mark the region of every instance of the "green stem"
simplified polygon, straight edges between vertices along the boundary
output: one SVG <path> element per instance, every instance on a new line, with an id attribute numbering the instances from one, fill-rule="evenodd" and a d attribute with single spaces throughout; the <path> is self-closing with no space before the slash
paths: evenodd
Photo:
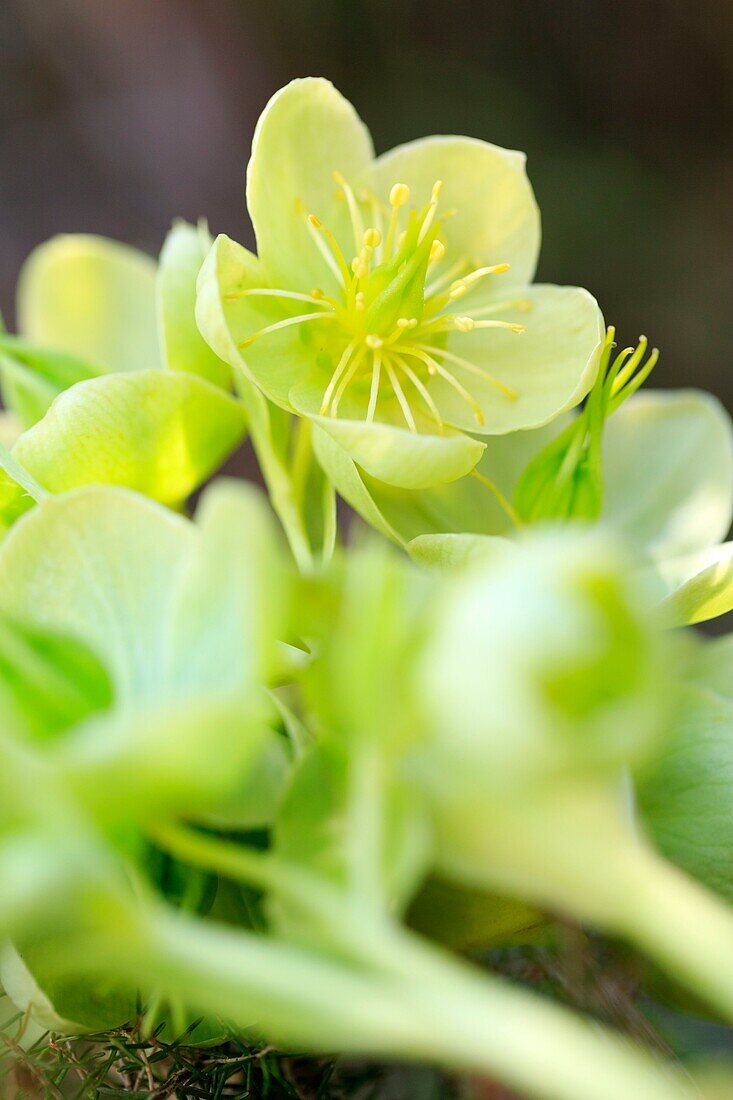
<path id="1" fill-rule="evenodd" d="M 564 1009 L 488 976 L 480 976 L 468 967 L 419 942 L 409 933 L 392 934 L 374 926 L 369 956 L 380 955 L 381 966 L 356 967 L 311 950 L 157 908 L 142 914 L 133 928 L 106 944 L 98 965 L 108 968 L 111 961 L 129 979 L 132 972 L 159 983 L 169 994 L 181 996 L 198 1011 L 221 1016 L 239 1028 L 275 1039 L 281 1044 L 319 1052 L 327 1049 L 380 1057 L 406 1057 L 435 1063 L 451 1069 L 496 1076 L 538 1100 L 618 1100 L 619 1096 L 649 1100 L 689 1100 L 694 1094 L 676 1076 L 627 1042 Z"/>
<path id="2" fill-rule="evenodd" d="M 671 974 L 715 1008 L 729 1021 L 733 1021 L 733 911 L 728 905 L 652 851 L 642 845 L 629 863 L 629 880 L 625 891 L 627 914 L 620 921 L 620 930 L 644 952 L 655 959 Z"/>
<path id="3" fill-rule="evenodd" d="M 619 1095 L 648 1100 L 681 1100 L 692 1095 L 678 1079 L 625 1041 L 577 1017 L 573 1013 L 471 969 L 386 920 L 365 912 L 331 887 L 246 850 L 178 829 L 165 829 L 155 838 L 182 858 L 276 890 L 320 918 L 320 934 L 331 946 L 330 957 L 284 944 L 157 912 L 142 969 L 171 991 L 192 997 L 197 1010 L 224 1016 L 240 1026 L 250 1026 L 253 1019 L 276 1039 L 317 1051 L 326 1047 L 357 1053 L 427 1060 L 455 1070 L 497 1075 L 508 1084 L 542 1100 L 618 1100 Z M 336 962 L 331 954 L 336 949 L 356 963 Z M 118 947 L 105 957 L 121 958 Z"/>

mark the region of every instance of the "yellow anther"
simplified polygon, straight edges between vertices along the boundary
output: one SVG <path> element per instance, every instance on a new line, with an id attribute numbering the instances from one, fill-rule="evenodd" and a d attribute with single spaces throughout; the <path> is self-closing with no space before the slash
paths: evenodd
<path id="1" fill-rule="evenodd" d="M 432 243 L 429 258 L 431 263 L 439 262 L 444 258 L 446 250 L 445 244 L 436 238 Z"/>
<path id="2" fill-rule="evenodd" d="M 390 204 L 394 207 L 399 207 L 404 205 L 410 200 L 410 189 L 408 185 L 401 183 L 397 183 L 391 188 L 389 198 Z"/>
<path id="3" fill-rule="evenodd" d="M 312 226 L 317 229 L 322 229 L 322 223 L 314 214 L 310 213 L 307 217 L 307 219 Z"/>
<path id="4" fill-rule="evenodd" d="M 439 196 L 442 190 L 443 184 L 443 180 L 437 180 L 434 184 L 431 191 L 431 203 L 437 204 Z"/>
<path id="5" fill-rule="evenodd" d="M 463 280 L 457 280 L 451 287 L 448 296 L 450 300 L 457 300 L 468 292 L 468 284 Z"/>
<path id="6" fill-rule="evenodd" d="M 416 318 L 407 318 L 401 317 L 396 322 L 396 327 L 401 330 L 412 329 L 417 327 L 418 322 Z"/>
<path id="7" fill-rule="evenodd" d="M 311 297 L 317 300 L 323 299 L 326 296 L 323 290 L 319 288 L 314 288 L 311 292 Z"/>
<path id="8" fill-rule="evenodd" d="M 465 333 L 469 333 L 476 327 L 476 323 L 471 317 L 465 316 L 455 316 L 453 323 L 455 328 L 459 331 Z"/>
<path id="9" fill-rule="evenodd" d="M 382 238 L 381 232 L 375 228 L 370 228 L 365 231 L 363 239 L 363 244 L 368 247 L 375 248 L 381 244 Z"/>
<path id="10" fill-rule="evenodd" d="M 368 334 L 365 338 L 365 345 L 372 350 L 379 350 L 383 345 L 383 340 L 380 336 L 373 334 Z"/>
<path id="11" fill-rule="evenodd" d="M 355 296 L 355 309 L 360 312 L 363 312 L 365 308 L 365 297 L 364 293 L 360 291 Z"/>

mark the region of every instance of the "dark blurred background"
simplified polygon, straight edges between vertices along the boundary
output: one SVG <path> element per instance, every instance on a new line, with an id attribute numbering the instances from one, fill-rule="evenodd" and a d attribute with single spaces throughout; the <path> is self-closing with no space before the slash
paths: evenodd
<path id="1" fill-rule="evenodd" d="M 545 225 L 540 278 L 585 285 L 595 293 L 625 342 L 645 331 L 663 350 L 656 385 L 698 384 L 715 390 L 733 407 L 731 365 L 733 338 L 733 0 L 353 0 L 0 0 L 0 308 L 12 323 L 13 288 L 22 259 L 35 244 L 58 231 L 91 231 L 113 236 L 156 252 L 173 216 L 208 216 L 212 229 L 250 240 L 243 200 L 244 171 L 256 118 L 270 94 L 294 75 L 327 75 L 352 99 L 373 132 L 378 150 L 430 132 L 465 133 L 526 150 Z"/>

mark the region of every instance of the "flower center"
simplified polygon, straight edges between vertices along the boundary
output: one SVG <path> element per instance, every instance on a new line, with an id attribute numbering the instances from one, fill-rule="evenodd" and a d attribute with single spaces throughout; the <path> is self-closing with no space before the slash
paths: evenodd
<path id="1" fill-rule="evenodd" d="M 343 396 L 349 387 L 358 385 L 369 393 L 365 421 L 373 422 L 380 400 L 395 398 L 409 430 L 418 431 L 410 395 L 443 432 L 444 422 L 429 386 L 430 378 L 442 378 L 472 410 L 477 425 L 484 423 L 482 408 L 470 389 L 470 376 L 482 378 L 511 400 L 518 393 L 473 362 L 445 347 L 450 332 L 469 333 L 478 329 L 504 329 L 521 334 L 526 327 L 491 316 L 509 309 L 529 310 L 531 304 L 526 300 L 498 302 L 461 313 L 454 311 L 457 302 L 472 291 L 483 279 L 507 272 L 509 264 L 473 267 L 467 259 L 447 260 L 443 224 L 452 211 L 438 215 L 442 182 L 434 183 L 428 201 L 420 210 L 410 206 L 410 188 L 401 182 L 391 188 L 388 205 L 366 190 L 358 198 L 345 178 L 336 171 L 337 197 L 346 203 L 355 252 L 350 264 L 333 232 L 314 215 L 301 207 L 312 242 L 339 286 L 332 296 L 315 287 L 309 295 L 264 287 L 227 294 L 229 299 L 260 295 L 307 303 L 309 311 L 277 321 L 248 336 L 239 346 L 244 348 L 266 335 L 290 326 L 316 326 L 316 331 L 326 334 L 331 374 L 323 393 L 320 415 L 336 416 Z"/>

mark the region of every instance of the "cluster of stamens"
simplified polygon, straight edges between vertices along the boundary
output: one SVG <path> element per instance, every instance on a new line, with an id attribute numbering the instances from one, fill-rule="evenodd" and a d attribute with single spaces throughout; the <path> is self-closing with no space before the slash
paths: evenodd
<path id="1" fill-rule="evenodd" d="M 484 423 L 482 407 L 456 374 L 461 372 L 487 380 L 508 399 L 516 399 L 517 392 L 480 367 L 444 346 L 450 332 L 469 333 L 479 329 L 503 329 L 522 334 L 525 326 L 492 316 L 508 309 L 529 311 L 528 300 L 497 302 L 463 313 L 454 312 L 454 304 L 468 294 L 482 279 L 508 271 L 508 263 L 473 267 L 463 258 L 441 269 L 446 257 L 446 246 L 441 236 L 442 221 L 451 216 L 450 210 L 437 217 L 442 181 L 434 183 L 428 203 L 419 211 L 409 208 L 404 226 L 403 209 L 409 205 L 410 188 L 397 182 L 390 191 L 388 208 L 367 190 L 358 197 L 343 176 L 336 171 L 337 197 L 346 202 L 356 253 L 349 264 L 333 232 L 300 204 L 310 238 L 339 287 L 334 295 L 315 287 L 310 294 L 267 288 L 252 288 L 226 294 L 228 300 L 259 296 L 305 303 L 311 309 L 269 324 L 250 335 L 238 345 L 245 348 L 265 336 L 292 326 L 314 326 L 332 349 L 333 371 L 323 393 L 320 415 L 335 417 L 347 388 L 363 379 L 368 380 L 367 422 L 373 422 L 381 395 L 391 390 L 410 431 L 419 430 L 408 397 L 410 387 L 441 433 L 445 422 L 426 383 L 433 377 L 441 378 L 471 407 L 477 425 Z M 365 209 L 371 224 L 365 225 Z"/>

